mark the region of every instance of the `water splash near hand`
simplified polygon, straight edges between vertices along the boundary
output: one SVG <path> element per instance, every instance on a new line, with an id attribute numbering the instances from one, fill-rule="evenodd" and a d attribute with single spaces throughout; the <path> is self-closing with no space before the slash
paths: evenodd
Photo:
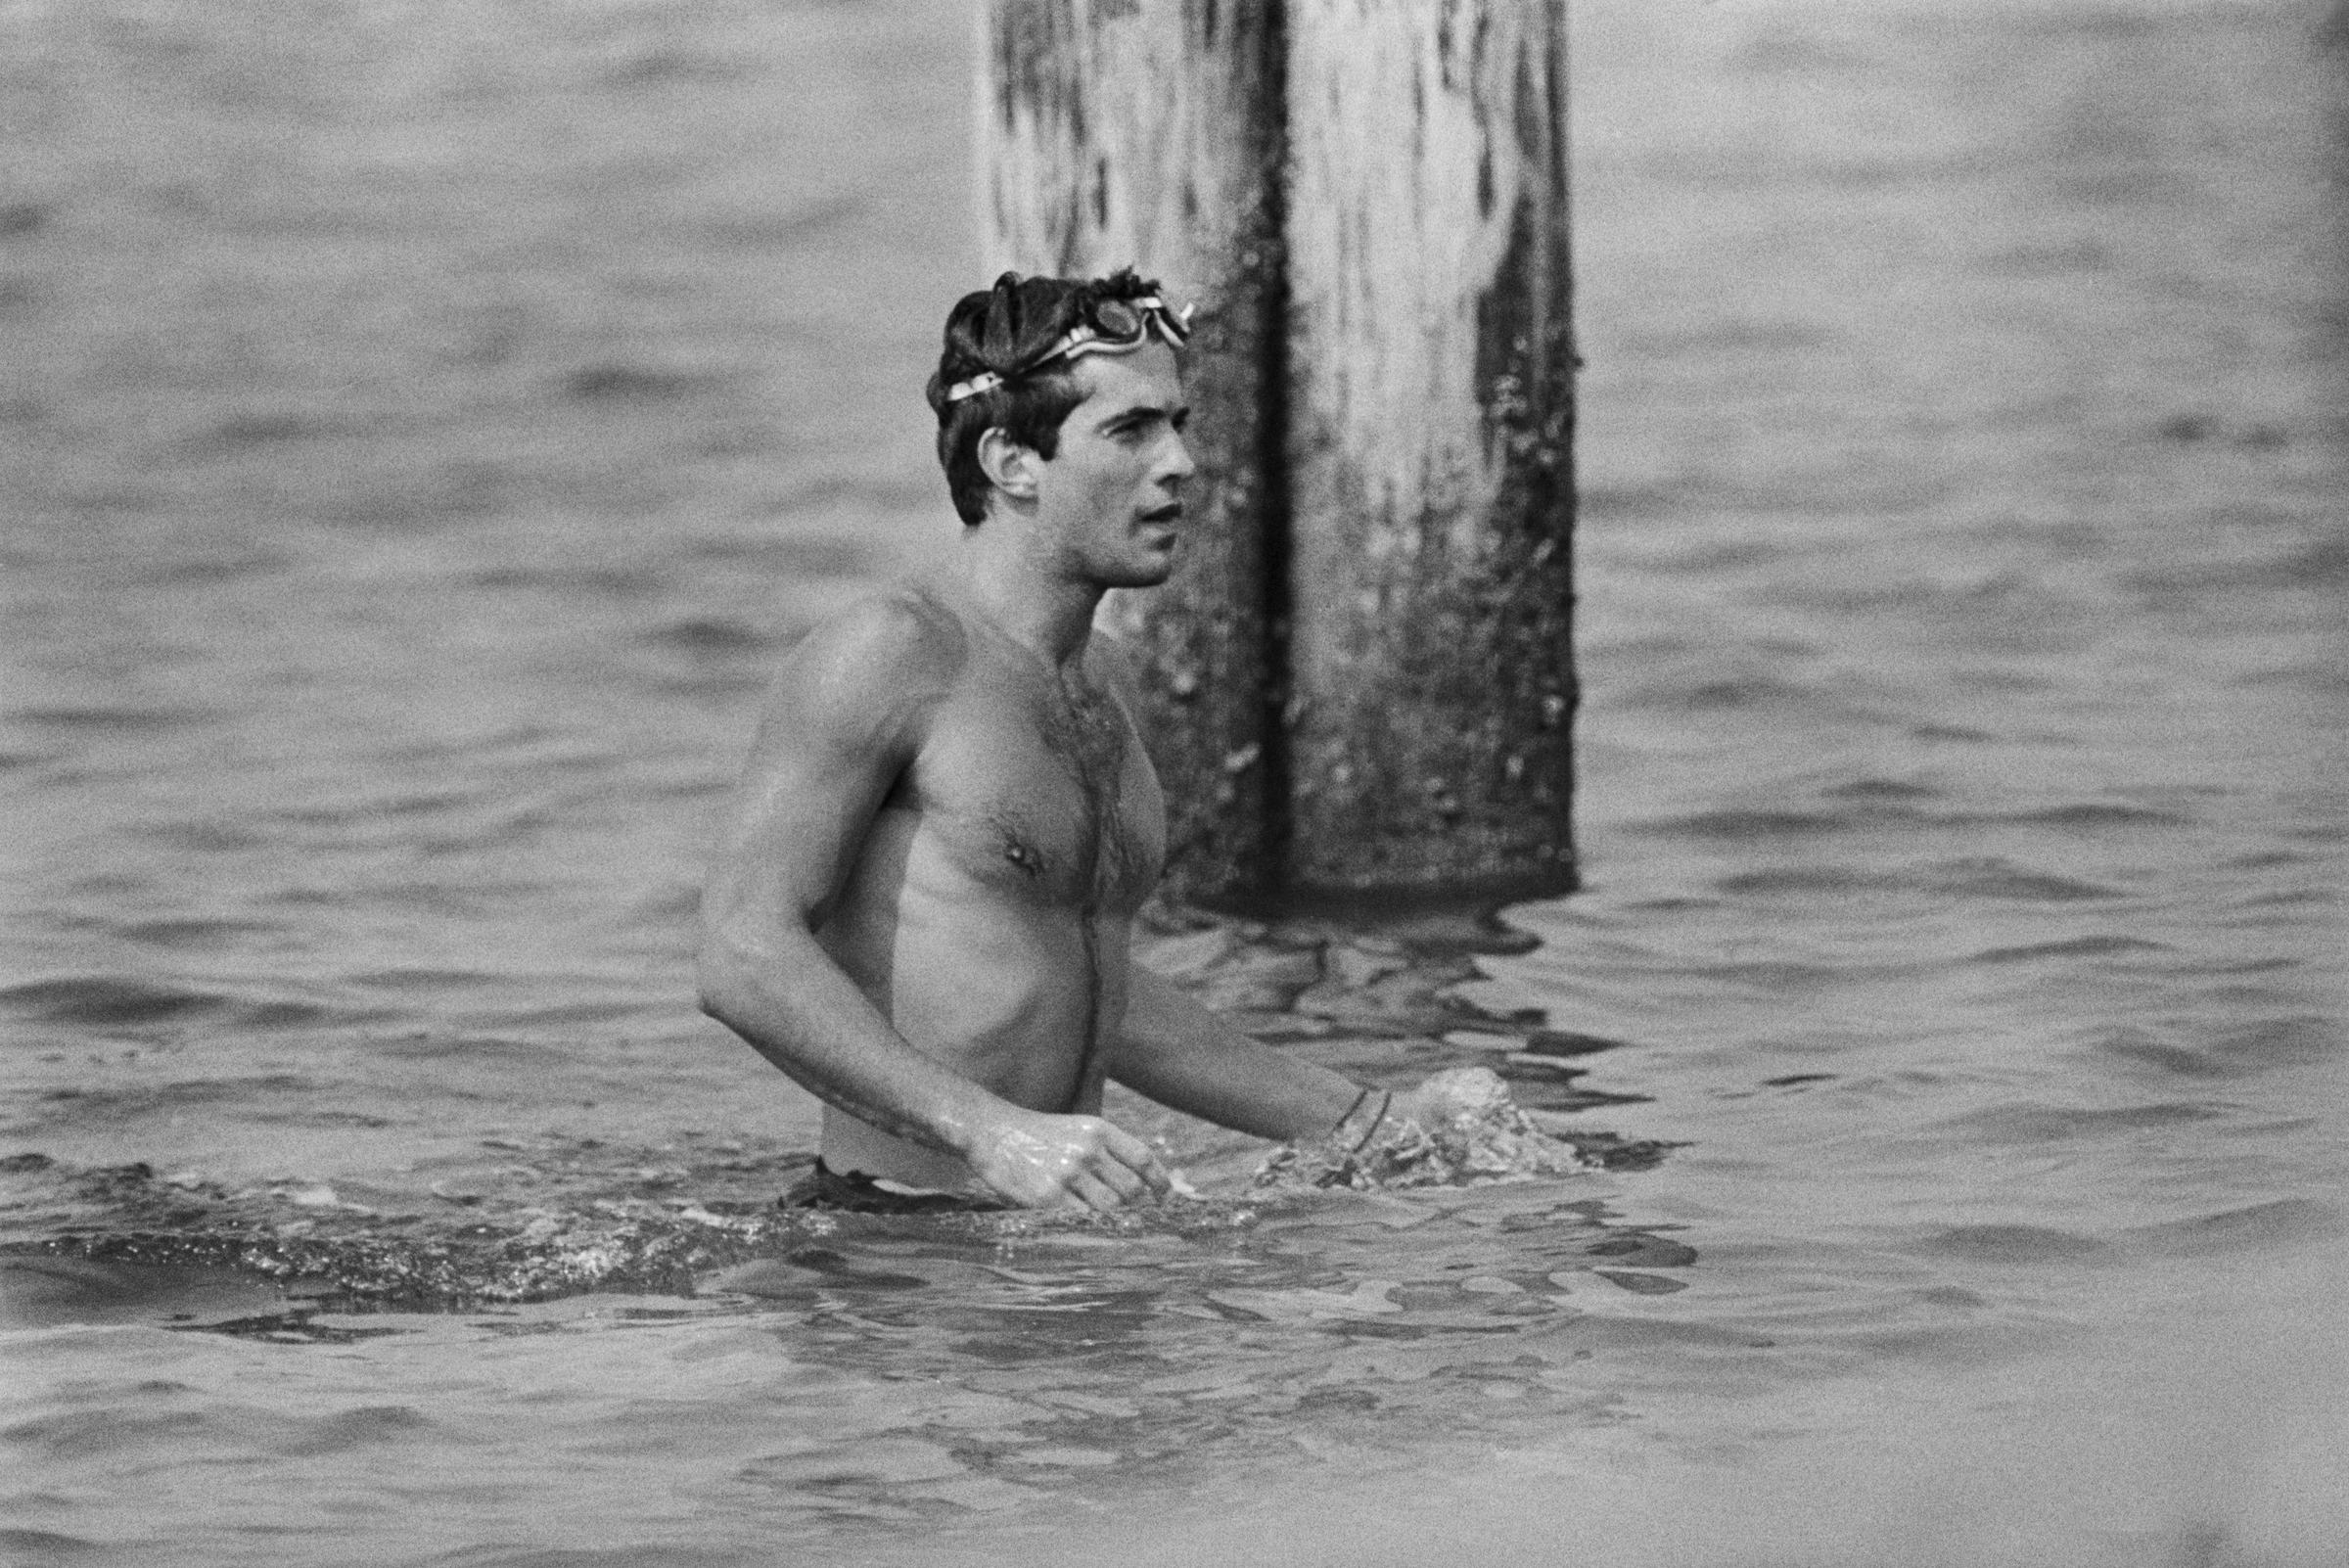
<path id="1" fill-rule="evenodd" d="M 1266 1160 L 1251 1178 L 1254 1186 L 1346 1187 L 1359 1189 L 1483 1185 L 1584 1171 L 1591 1166 L 1576 1148 L 1542 1131 L 1515 1101 L 1501 1079 L 1487 1067 L 1459 1067 L 1437 1073 L 1413 1089 L 1397 1093 L 1387 1117 L 1360 1148 L 1330 1140 L 1282 1146 Z"/>

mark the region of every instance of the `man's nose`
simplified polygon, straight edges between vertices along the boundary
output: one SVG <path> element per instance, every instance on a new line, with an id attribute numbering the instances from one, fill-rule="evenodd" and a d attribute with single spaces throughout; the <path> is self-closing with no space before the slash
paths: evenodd
<path id="1" fill-rule="evenodd" d="M 1180 481 L 1188 479 L 1195 473 L 1195 465 L 1183 437 L 1178 433 L 1172 433 L 1167 452 L 1161 462 L 1159 478 L 1163 481 Z"/>

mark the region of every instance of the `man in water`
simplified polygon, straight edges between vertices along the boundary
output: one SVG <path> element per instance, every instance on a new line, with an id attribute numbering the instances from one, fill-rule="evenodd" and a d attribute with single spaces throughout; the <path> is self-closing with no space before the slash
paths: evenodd
<path id="1" fill-rule="evenodd" d="M 1285 1056 L 1245 1036 L 1128 957 L 1135 913 L 1160 877 L 1164 802 L 1131 717 L 1135 690 L 1121 650 L 1092 626 L 1104 591 L 1164 583 L 1185 525 L 1183 491 L 1193 473 L 1176 360 L 1187 323 L 1131 271 L 1099 280 L 1004 277 L 954 305 L 928 398 L 939 419 L 938 448 L 963 530 L 955 556 L 815 627 L 781 669 L 705 899 L 700 973 L 703 1007 L 826 1103 L 817 1173 L 794 1200 L 866 1209 L 990 1203 L 1109 1211 L 1167 1191 L 1171 1179 L 1148 1144 L 1099 1115 L 1105 1078 L 1181 1110 L 1267 1139 L 1369 1138 L 1397 1103 L 1333 1072 Z"/>

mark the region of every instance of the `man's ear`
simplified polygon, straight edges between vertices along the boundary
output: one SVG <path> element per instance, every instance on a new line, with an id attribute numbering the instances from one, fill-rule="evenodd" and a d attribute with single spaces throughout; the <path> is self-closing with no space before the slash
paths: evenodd
<path id="1" fill-rule="evenodd" d="M 994 486 L 1014 500 L 1033 500 L 1036 493 L 1036 467 L 1040 460 L 1032 448 L 1014 439 L 1001 427 L 990 427 L 981 434 L 976 446 L 976 456 L 980 467 Z"/>

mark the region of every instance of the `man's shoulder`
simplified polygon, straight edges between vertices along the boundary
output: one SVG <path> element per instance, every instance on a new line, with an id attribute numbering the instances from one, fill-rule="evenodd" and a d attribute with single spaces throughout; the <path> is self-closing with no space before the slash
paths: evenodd
<path id="1" fill-rule="evenodd" d="M 968 655 L 966 637 L 957 619 L 917 584 L 903 581 L 875 590 L 817 623 L 787 654 L 769 689 L 761 727 L 769 743 L 794 748 L 822 744 L 889 750 L 918 748 L 939 706 L 955 690 Z"/>
<path id="2" fill-rule="evenodd" d="M 784 666 L 786 683 L 906 691 L 951 683 L 968 656 L 968 638 L 958 618 L 917 579 L 904 579 L 868 593 L 814 624 L 794 648 Z"/>

